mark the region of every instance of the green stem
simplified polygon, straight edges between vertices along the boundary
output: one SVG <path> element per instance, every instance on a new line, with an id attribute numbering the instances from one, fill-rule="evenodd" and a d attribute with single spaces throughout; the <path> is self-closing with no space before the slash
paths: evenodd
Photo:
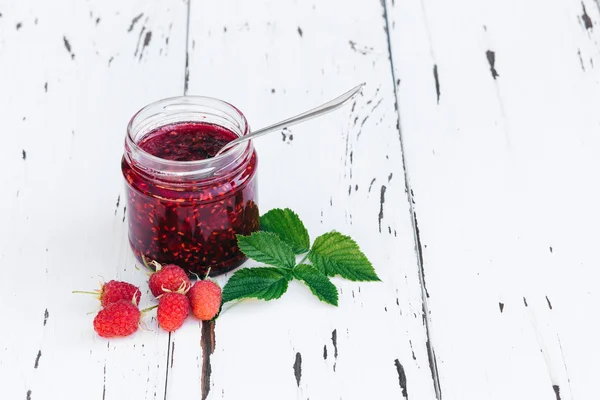
<path id="1" fill-rule="evenodd" d="M 300 264 L 303 264 L 306 260 L 308 258 L 308 254 L 310 253 L 306 253 L 306 254 L 300 262 L 299 264 L 298 262 L 298 266 Z"/>
<path id="2" fill-rule="evenodd" d="M 97 292 L 81 291 L 72 291 L 72 293 L 77 294 L 89 294 L 98 296 L 101 293 Z"/>
<path id="3" fill-rule="evenodd" d="M 229 310 L 235 306 L 236 305 L 242 302 L 245 299 L 236 299 L 238 300 L 233 300 L 229 302 L 228 302 L 225 304 L 229 303 L 230 305 L 226 308 L 222 309 L 219 315 L 219 316 L 223 314 L 225 312 Z"/>
<path id="4" fill-rule="evenodd" d="M 141 310 L 140 311 L 142 314 L 146 313 L 158 307 L 158 305 L 155 305 Z"/>

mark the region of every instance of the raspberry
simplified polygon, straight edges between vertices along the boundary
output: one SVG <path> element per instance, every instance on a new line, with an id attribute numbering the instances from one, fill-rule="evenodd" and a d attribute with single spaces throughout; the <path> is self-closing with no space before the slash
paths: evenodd
<path id="1" fill-rule="evenodd" d="M 97 314 L 93 321 L 94 329 L 99 336 L 107 338 L 127 336 L 132 334 L 137 331 L 141 313 L 137 306 L 130 300 L 121 300 L 109 304 Z"/>
<path id="2" fill-rule="evenodd" d="M 149 286 L 152 293 L 156 298 L 163 294 L 169 292 L 175 292 L 182 288 L 185 292 L 192 286 L 189 278 L 183 269 L 176 265 L 170 264 L 163 266 L 156 262 L 152 263 L 156 266 L 156 272 L 151 275 L 149 281 Z"/>
<path id="3" fill-rule="evenodd" d="M 204 321 L 208 321 L 214 318 L 219 312 L 221 305 L 222 295 L 221 288 L 214 282 L 210 280 L 198 280 L 192 287 L 188 293 L 191 305 L 193 315 Z"/>
<path id="4" fill-rule="evenodd" d="M 139 304 L 141 297 L 141 293 L 138 287 L 129 283 L 120 281 L 112 280 L 100 286 L 102 287 L 100 289 L 93 292 L 73 291 L 75 293 L 94 294 L 99 298 L 101 305 L 105 307 L 110 304 L 117 302 L 121 300 L 133 301 L 136 305 Z"/>
<path id="5" fill-rule="evenodd" d="M 180 328 L 189 314 L 190 308 L 189 300 L 185 294 L 178 292 L 167 292 L 159 297 L 159 302 L 157 312 L 157 318 L 159 326 L 168 332 L 172 332 Z"/>

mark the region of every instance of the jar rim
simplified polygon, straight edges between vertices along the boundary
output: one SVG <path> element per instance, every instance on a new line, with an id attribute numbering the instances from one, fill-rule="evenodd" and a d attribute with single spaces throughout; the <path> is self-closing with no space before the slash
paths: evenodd
<path id="1" fill-rule="evenodd" d="M 160 127 L 176 123 L 191 122 L 206 122 L 226 128 L 239 137 L 249 134 L 249 127 L 245 116 L 238 108 L 227 102 L 216 98 L 201 96 L 189 96 L 185 95 L 166 98 L 150 103 L 139 110 L 133 115 L 128 124 L 125 145 L 126 149 L 125 153 L 132 160 L 136 160 L 139 166 L 159 175 L 184 177 L 191 175 L 197 176 L 198 174 L 211 176 L 229 166 L 253 150 L 251 141 L 239 143 L 217 156 L 199 160 L 186 161 L 170 160 L 153 155 L 142 148 L 138 144 L 147 134 Z M 222 123 L 205 120 L 207 114 L 220 119 Z M 191 115 L 191 117 L 176 119 L 177 114 Z M 156 121 L 148 123 L 153 117 Z M 170 116 L 174 121 L 165 119 Z M 147 122 L 147 126 L 140 126 Z"/>

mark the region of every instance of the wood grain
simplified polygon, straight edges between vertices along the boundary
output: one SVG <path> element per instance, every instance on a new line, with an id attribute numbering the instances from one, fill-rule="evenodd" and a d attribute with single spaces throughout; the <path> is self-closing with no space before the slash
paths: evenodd
<path id="1" fill-rule="evenodd" d="M 123 279 L 143 286 L 145 275 L 137 271 L 128 245 L 124 217 L 123 180 L 120 169 L 125 129 L 129 119 L 138 108 L 158 98 L 181 94 L 184 75 L 186 6 L 180 2 L 58 1 L 0 1 L 0 123 L 2 127 L 0 158 L 3 214 L 0 218 L 0 258 L 4 266 L 0 283 L 0 322 L 0 370 L 3 398 L 12 399 L 152 399 L 164 397 L 168 334 L 157 331 L 155 322 L 147 320 L 154 330 L 138 332 L 133 338 L 106 341 L 96 336 L 92 328 L 93 313 L 100 303 L 91 297 L 70 294 L 74 289 L 89 290 L 98 287 L 98 280 Z M 150 302 L 150 293 L 143 287 L 142 306 Z"/>
<path id="2" fill-rule="evenodd" d="M 208 398 L 253 398 L 270 399 L 293 398 L 327 399 L 402 398 L 404 390 L 411 398 L 435 399 L 427 352 L 417 262 L 404 179 L 391 74 L 382 7 L 379 2 L 340 1 L 305 3 L 287 1 L 191 3 L 189 42 L 189 93 L 219 97 L 238 106 L 246 115 L 252 127 L 258 128 L 327 101 L 363 81 L 368 83 L 363 95 L 353 104 L 331 115 L 256 140 L 259 157 L 259 205 L 263 212 L 274 207 L 292 207 L 306 223 L 312 239 L 334 228 L 354 237 L 373 262 L 384 283 L 352 283 L 334 279 L 341 292 L 339 309 L 318 302 L 303 285 L 292 283 L 288 292 L 278 302 L 246 301 L 224 312 L 215 326 L 216 346 L 211 357 L 211 385 Z M 172 335 L 177 348 L 190 349 L 188 354 L 177 351 L 168 381 L 168 398 L 201 397 L 200 327 L 192 322 Z M 399 385 L 398 363 L 402 366 L 406 386 Z"/>
<path id="3" fill-rule="evenodd" d="M 600 305 L 597 243 L 600 238 L 600 157 L 600 53 L 600 3 L 596 0 L 541 1 L 412 0 L 299 2 L 295 0 L 149 1 L 0 0 L 0 163 L 1 173 L 0 257 L 3 267 L 0 283 L 0 369 L 4 397 L 12 399 L 181 399 L 185 398 L 497 400 L 588 399 L 596 392 L 600 329 L 595 312 Z M 363 284 L 334 279 L 341 292 L 339 309 L 320 303 L 298 282 L 277 302 L 246 301 L 226 309 L 216 324 L 202 324 L 191 318 L 173 335 L 160 331 L 150 315 L 146 329 L 127 339 L 105 341 L 93 334 L 92 320 L 98 301 L 70 294 L 73 289 L 92 290 L 100 278 L 128 280 L 144 288 L 142 306 L 153 302 L 128 246 L 120 161 L 126 124 L 135 111 L 151 101 L 186 93 L 217 97 L 237 105 L 256 129 L 319 104 L 364 81 L 368 84 L 358 101 L 334 114 L 258 139 L 260 210 L 291 206 L 306 223 L 312 239 L 334 228 L 354 237 L 371 260 L 383 282 Z"/>
<path id="4" fill-rule="evenodd" d="M 600 167 L 597 155 L 600 145 L 598 110 L 600 95 L 598 88 L 598 9 L 592 2 L 494 1 L 485 2 L 424 0 L 416 2 L 388 1 L 394 71 L 401 82 L 398 87 L 399 111 L 407 168 L 423 251 L 423 261 L 431 320 L 431 341 L 437 360 L 443 399 L 573 399 L 593 397 L 599 367 L 592 361 L 600 354 L 596 339 L 599 327 L 594 316 L 599 300 L 597 287 L 599 255 L 595 250 L 598 239 L 600 189 L 596 175 Z"/>

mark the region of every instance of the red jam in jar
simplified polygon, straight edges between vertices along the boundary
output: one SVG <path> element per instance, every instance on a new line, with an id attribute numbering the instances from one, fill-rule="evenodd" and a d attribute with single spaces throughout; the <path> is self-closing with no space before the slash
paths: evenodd
<path id="1" fill-rule="evenodd" d="M 250 132 L 243 113 L 229 104 L 212 98 L 190 96 L 161 100 L 142 109 L 133 117 L 128 127 L 122 169 L 126 182 L 129 241 L 136 257 L 141 261 L 143 256 L 159 262 L 175 264 L 202 277 L 210 269 L 210 276 L 219 275 L 238 266 L 246 259 L 237 246 L 236 234 L 247 235 L 259 229 L 259 213 L 257 205 L 256 178 L 257 157 L 251 141 L 242 143 L 215 157 L 216 152 L 227 143 Z"/>

